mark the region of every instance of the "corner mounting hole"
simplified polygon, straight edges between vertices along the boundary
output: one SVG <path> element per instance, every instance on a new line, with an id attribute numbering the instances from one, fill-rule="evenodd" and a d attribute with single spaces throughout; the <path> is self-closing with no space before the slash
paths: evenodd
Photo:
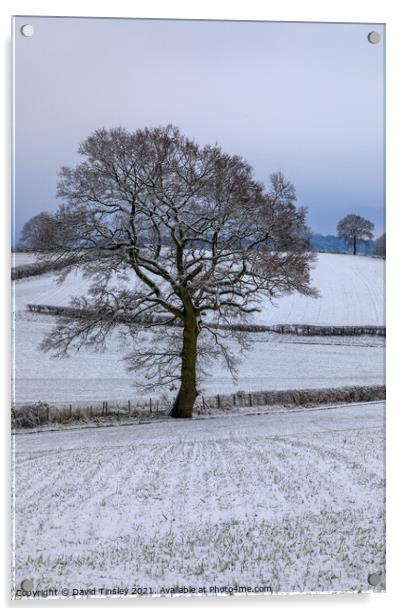
<path id="1" fill-rule="evenodd" d="M 376 586 L 383 582 L 383 576 L 378 573 L 373 573 L 368 576 L 368 583 L 372 586 Z"/>
<path id="2" fill-rule="evenodd" d="M 369 33 L 367 37 L 368 41 L 372 44 L 377 44 L 380 42 L 381 38 L 380 34 L 376 31 L 373 31 Z"/>
<path id="3" fill-rule="evenodd" d="M 34 586 L 32 580 L 26 579 L 24 579 L 21 583 L 21 589 L 24 591 L 29 592 L 33 590 Z"/>
<path id="4" fill-rule="evenodd" d="M 32 37 L 34 33 L 34 30 L 33 26 L 29 24 L 24 24 L 20 29 L 21 34 L 25 37 Z"/>

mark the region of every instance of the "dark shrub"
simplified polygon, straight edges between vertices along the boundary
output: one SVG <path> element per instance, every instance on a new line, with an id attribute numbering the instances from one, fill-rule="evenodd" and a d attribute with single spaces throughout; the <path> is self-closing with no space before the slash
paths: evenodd
<path id="1" fill-rule="evenodd" d="M 15 428 L 33 428 L 48 420 L 49 405 L 40 401 L 36 403 L 17 408 L 12 408 L 11 413 L 12 426 Z"/>

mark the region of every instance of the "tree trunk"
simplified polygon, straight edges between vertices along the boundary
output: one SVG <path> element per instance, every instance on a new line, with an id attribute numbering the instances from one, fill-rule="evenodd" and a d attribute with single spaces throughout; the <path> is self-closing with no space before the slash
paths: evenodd
<path id="1" fill-rule="evenodd" d="M 357 251 L 357 244 L 356 235 L 354 235 L 353 238 L 353 255 L 356 255 Z"/>
<path id="2" fill-rule="evenodd" d="M 178 418 L 191 418 L 194 405 L 198 392 L 196 386 L 196 371 L 198 328 L 197 320 L 194 314 L 187 315 L 184 321 L 182 355 L 181 378 L 181 385 L 177 396 L 171 411 L 170 416 Z"/>

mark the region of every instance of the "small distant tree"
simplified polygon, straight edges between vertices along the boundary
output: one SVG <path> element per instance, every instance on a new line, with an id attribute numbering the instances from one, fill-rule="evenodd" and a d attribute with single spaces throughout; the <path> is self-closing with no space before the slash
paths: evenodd
<path id="1" fill-rule="evenodd" d="M 57 221 L 55 216 L 48 212 L 44 211 L 32 217 L 24 224 L 17 247 L 18 250 L 25 251 L 29 251 L 46 252 L 51 250 L 59 244 L 57 237 L 58 231 Z"/>
<path id="2" fill-rule="evenodd" d="M 337 223 L 337 236 L 344 239 L 347 244 L 353 248 L 353 255 L 356 255 L 358 242 L 362 241 L 364 242 L 373 239 L 374 224 L 370 221 L 360 216 L 353 214 L 349 214 Z"/>
<path id="3" fill-rule="evenodd" d="M 386 234 L 384 233 L 374 241 L 373 254 L 377 256 L 386 256 Z"/>
<path id="4" fill-rule="evenodd" d="M 125 356 L 130 370 L 148 380 L 152 388 L 162 385 L 179 389 L 170 413 L 175 417 L 191 417 L 198 390 L 200 370 L 219 354 L 233 371 L 235 359 L 224 338 L 232 334 L 231 325 L 260 310 L 260 303 L 295 291 L 312 296 L 316 294 L 310 283 L 310 266 L 314 258 L 306 239 L 305 210 L 296 208 L 294 187 L 280 173 L 272 175 L 268 190 L 253 178 L 251 167 L 240 157 L 224 153 L 218 145 L 201 147 L 171 126 L 129 132 L 122 128 L 97 130 L 78 149 L 84 160 L 74 168 L 61 168 L 58 195 L 64 200 L 56 213 L 59 245 L 49 257 L 58 260 L 66 253 L 75 255 L 75 263 L 93 282 L 89 295 L 73 300 L 74 316 L 61 318 L 41 346 L 59 356 L 85 346 L 101 351 L 108 335 L 117 325 L 131 351 Z"/>

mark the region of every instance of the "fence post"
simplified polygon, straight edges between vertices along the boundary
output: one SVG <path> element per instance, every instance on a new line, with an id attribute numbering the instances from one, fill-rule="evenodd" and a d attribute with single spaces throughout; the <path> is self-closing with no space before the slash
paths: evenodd
<path id="1" fill-rule="evenodd" d="M 128 415 L 130 418 L 131 414 L 131 403 L 129 399 L 128 401 Z"/>
<path id="2" fill-rule="evenodd" d="M 69 408 L 69 413 L 70 411 L 69 415 L 70 421 L 72 418 L 72 406 L 70 403 Z"/>
<path id="3" fill-rule="evenodd" d="M 202 397 L 202 404 L 203 410 L 205 413 L 205 399 L 203 395 Z"/>
<path id="4" fill-rule="evenodd" d="M 220 396 L 218 393 L 217 398 L 217 408 L 219 409 L 221 406 Z"/>
<path id="5" fill-rule="evenodd" d="M 109 413 L 108 412 L 108 403 L 109 402 L 105 401 L 105 414 Z"/>
<path id="6" fill-rule="evenodd" d="M 252 395 L 253 394 L 249 393 L 249 405 L 250 407 L 253 406 L 252 401 Z"/>
<path id="7" fill-rule="evenodd" d="M 152 414 L 152 398 L 150 398 L 149 403 L 150 414 L 151 412 Z"/>

